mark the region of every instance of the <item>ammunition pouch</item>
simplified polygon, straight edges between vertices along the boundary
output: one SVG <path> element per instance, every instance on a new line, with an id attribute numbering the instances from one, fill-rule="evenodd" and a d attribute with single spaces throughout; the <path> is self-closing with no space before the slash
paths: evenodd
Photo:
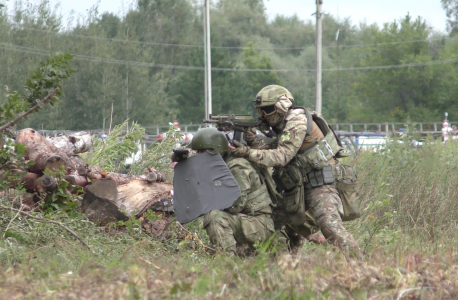
<path id="1" fill-rule="evenodd" d="M 333 169 L 337 180 L 336 187 L 339 193 L 342 202 L 344 213 L 342 217 L 342 221 L 349 221 L 360 217 L 360 209 L 359 205 L 358 194 L 356 190 L 357 186 L 357 177 L 356 172 L 353 167 L 341 164 L 337 164 Z"/>
<path id="2" fill-rule="evenodd" d="M 289 217 L 290 223 L 295 226 L 303 225 L 307 219 L 306 210 L 307 212 L 305 201 L 304 187 L 305 186 L 301 185 L 288 192 L 284 192 L 283 197 L 283 201 L 284 207 Z"/>
<path id="3" fill-rule="evenodd" d="M 292 162 L 283 168 L 276 168 L 272 176 L 276 184 L 280 189 L 280 190 L 284 190 L 288 191 L 293 189 L 298 186 L 302 185 L 304 179 L 301 168 Z"/>
<path id="4" fill-rule="evenodd" d="M 305 164 L 308 163 L 311 169 L 316 169 L 318 170 L 329 164 L 329 160 L 335 156 L 338 152 L 342 150 L 337 141 L 335 137 L 333 132 L 330 130 L 323 139 L 318 140 L 317 142 L 306 148 L 302 152 L 297 155 L 298 159 L 302 161 L 301 164 Z"/>
<path id="5" fill-rule="evenodd" d="M 289 214 L 293 214 L 297 212 L 299 210 L 300 202 L 304 200 L 304 194 L 302 186 L 298 186 L 292 190 L 283 194 L 283 200 L 284 206 L 286 210 Z"/>
<path id="6" fill-rule="evenodd" d="M 319 187 L 325 185 L 333 184 L 335 181 L 334 175 L 333 173 L 333 169 L 331 165 L 328 165 L 323 167 L 319 170 L 313 170 L 307 174 L 308 183 L 312 188 Z"/>

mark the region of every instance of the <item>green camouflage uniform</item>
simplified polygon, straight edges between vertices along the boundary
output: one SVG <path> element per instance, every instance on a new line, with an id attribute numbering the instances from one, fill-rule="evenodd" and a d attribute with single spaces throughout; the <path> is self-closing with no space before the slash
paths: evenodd
<path id="1" fill-rule="evenodd" d="M 351 234 L 347 231 L 343 225 L 341 217 L 343 213 L 342 203 L 334 184 L 312 188 L 309 184 L 304 185 L 305 202 L 317 223 L 323 234 L 329 242 L 334 243 L 347 253 L 359 254 L 359 249 L 356 242 Z M 250 149 L 248 153 L 248 159 L 252 162 L 268 167 L 280 168 L 286 166 L 296 155 L 306 138 L 307 120 L 303 109 L 290 109 L 285 116 L 285 121 L 273 129 L 278 133 L 277 142 L 270 150 L 264 142 L 257 141 L 257 146 L 263 149 Z M 307 227 L 303 228 L 294 229 L 300 234 L 305 236 L 301 231 L 308 233 Z M 274 219 L 281 218 L 282 212 L 281 208 L 275 211 L 278 216 L 274 215 Z M 282 223 L 287 223 L 288 219 L 284 219 Z M 313 231 L 313 227 L 308 229 Z"/>
<path id="2" fill-rule="evenodd" d="M 263 241 L 269 238 L 274 232 L 274 228 L 273 221 L 271 217 L 272 211 L 270 205 L 272 204 L 270 196 L 266 186 L 262 181 L 259 175 L 247 159 L 230 157 L 225 160 L 231 172 L 239 185 L 242 195 L 232 207 L 224 211 L 216 210 L 207 213 L 204 218 L 204 226 L 212 243 L 230 252 L 235 252 L 237 245 L 246 244 L 251 246 L 258 241 Z"/>

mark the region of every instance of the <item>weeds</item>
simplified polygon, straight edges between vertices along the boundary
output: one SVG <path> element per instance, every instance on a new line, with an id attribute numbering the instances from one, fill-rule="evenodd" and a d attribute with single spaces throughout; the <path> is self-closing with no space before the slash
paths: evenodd
<path id="1" fill-rule="evenodd" d="M 98 166 L 105 170 L 112 172 L 118 172 L 126 169 L 125 160 L 133 154 L 135 154 L 139 151 L 137 143 L 141 143 L 142 138 L 146 130 L 136 123 L 134 122 L 129 126 L 128 119 L 121 124 L 116 126 L 115 126 L 111 132 L 107 135 L 105 141 L 95 137 L 93 139 L 93 145 L 90 152 L 81 154 L 82 157 L 87 164 L 91 166 Z"/>
<path id="2" fill-rule="evenodd" d="M 173 149 L 180 148 L 178 141 L 181 138 L 182 134 L 180 131 L 176 131 L 176 127 L 171 126 L 165 135 L 166 137 L 163 141 L 154 143 L 148 148 L 143 152 L 141 158 L 132 164 L 130 168 L 130 173 L 136 175 L 143 174 L 147 168 L 154 168 L 166 176 L 167 180 L 172 181 L 173 175 L 173 168 L 170 159 L 171 154 Z"/>
<path id="3" fill-rule="evenodd" d="M 458 299 L 458 264 L 456 211 L 458 144 L 453 142 L 444 145 L 428 138 L 420 149 L 412 148 L 410 143 L 393 141 L 378 152 L 363 151 L 355 158 L 346 162 L 354 165 L 359 171 L 362 218 L 345 223 L 366 253 L 366 260 L 347 262 L 338 249 L 330 245 L 315 245 L 307 242 L 295 255 L 285 252 L 277 236 L 264 245 L 258 245 L 257 255 L 245 258 L 227 257 L 219 252 L 207 251 L 200 243 L 211 246 L 200 219 L 185 225 L 185 231 L 172 218 L 163 232 L 155 237 L 146 234 L 144 223 L 162 221 L 162 217 L 149 212 L 143 216 L 143 220 L 100 228 L 86 220 L 84 216 L 73 210 L 71 218 L 68 212 L 57 210 L 47 215 L 35 213 L 41 217 L 63 223 L 81 237 L 96 253 L 92 253 L 65 231 L 54 225 L 26 219 L 9 211 L 0 210 L 0 230 L 5 236 L 0 242 L 0 292 L 4 298 L 133 299 L 200 299 L 204 298 L 255 299 Z M 9 205 L 5 199 L 1 205 Z M 174 147 L 172 140 L 168 147 Z"/>

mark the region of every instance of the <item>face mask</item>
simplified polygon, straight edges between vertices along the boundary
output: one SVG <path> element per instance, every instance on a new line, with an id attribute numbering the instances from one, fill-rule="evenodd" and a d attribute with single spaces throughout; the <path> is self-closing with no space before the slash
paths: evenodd
<path id="1" fill-rule="evenodd" d="M 276 112 L 268 116 L 264 117 L 264 119 L 268 122 L 270 126 L 274 127 L 278 125 L 284 120 L 285 116 L 286 115 L 277 111 Z"/>
<path id="2" fill-rule="evenodd" d="M 281 97 L 275 105 L 277 112 L 281 112 L 285 114 L 286 114 L 291 107 L 292 107 L 292 103 L 291 100 L 284 96 L 282 97 Z"/>

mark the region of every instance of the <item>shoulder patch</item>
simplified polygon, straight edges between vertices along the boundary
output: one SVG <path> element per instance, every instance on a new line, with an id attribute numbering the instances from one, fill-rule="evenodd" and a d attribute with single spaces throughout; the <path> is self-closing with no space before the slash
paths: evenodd
<path id="1" fill-rule="evenodd" d="M 288 141 L 289 141 L 291 137 L 291 133 L 290 132 L 286 132 L 281 135 L 281 139 L 283 142 Z"/>

